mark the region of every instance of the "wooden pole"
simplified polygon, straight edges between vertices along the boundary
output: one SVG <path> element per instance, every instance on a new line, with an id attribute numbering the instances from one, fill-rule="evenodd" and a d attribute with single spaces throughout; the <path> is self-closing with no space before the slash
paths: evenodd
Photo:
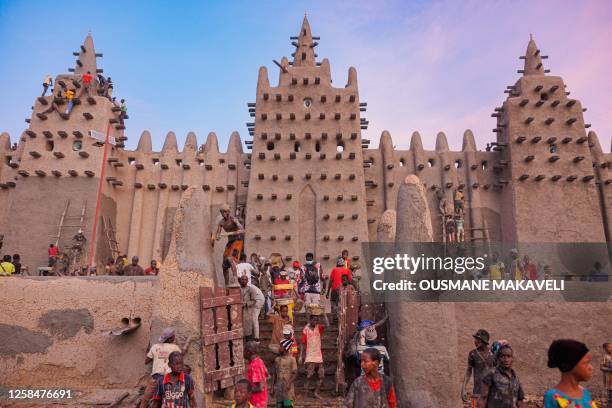
<path id="1" fill-rule="evenodd" d="M 92 232 L 92 236 L 90 242 L 90 247 L 88 263 L 87 274 L 90 275 L 94 260 L 94 254 L 95 242 L 99 213 L 102 192 L 106 168 L 109 145 L 110 122 L 108 122 L 105 137 L 103 157 L 101 168 L 100 178 L 98 191 L 97 196 L 95 212 L 93 223 Z"/>

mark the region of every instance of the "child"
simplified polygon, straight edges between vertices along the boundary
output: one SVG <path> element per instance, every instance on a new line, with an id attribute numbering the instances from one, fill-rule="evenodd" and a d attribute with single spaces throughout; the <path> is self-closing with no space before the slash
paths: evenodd
<path id="1" fill-rule="evenodd" d="M 455 224 L 452 215 L 447 215 L 446 218 L 446 228 L 447 242 L 451 243 L 455 242 Z"/>
<path id="2" fill-rule="evenodd" d="M 464 220 L 462 216 L 462 215 L 457 214 L 456 216 L 455 214 L 455 220 L 456 240 L 458 242 L 464 242 L 465 238 L 464 227 Z"/>
<path id="3" fill-rule="evenodd" d="M 524 270 L 523 278 L 524 280 L 528 279 L 529 280 L 536 280 L 537 278 L 537 267 L 535 263 L 531 262 L 531 261 L 528 255 L 524 255 L 523 260 L 523 272 Z"/>
<path id="4" fill-rule="evenodd" d="M 523 407 L 524 394 L 519 380 L 516 374 L 512 368 L 513 358 L 513 351 L 511 347 L 508 343 L 502 343 L 497 350 L 496 354 L 496 359 L 497 365 L 495 369 L 490 371 L 483 377 L 480 391 L 479 408 L 518 407 Z"/>
<path id="5" fill-rule="evenodd" d="M 348 408 L 380 408 L 384 407 L 395 408 L 397 404 L 393 385 L 389 377 L 379 373 L 378 368 L 381 358 L 379 351 L 373 348 L 368 348 L 361 354 L 361 367 L 364 373 L 356 379 L 352 384 L 343 405 Z"/>
<path id="6" fill-rule="evenodd" d="M 247 379 L 241 379 L 236 383 L 234 393 L 234 399 L 227 408 L 253 408 L 253 405 L 249 401 L 251 394 L 251 386 Z"/>
<path id="7" fill-rule="evenodd" d="M 575 340 L 567 339 L 554 340 L 548 351 L 548 368 L 558 368 L 561 372 L 561 380 L 555 387 L 548 390 L 544 396 L 544 408 L 557 408 L 574 407 L 597 408 L 587 389 L 579 385 L 580 382 L 589 381 L 593 375 L 592 356 L 585 344 Z"/>
<path id="8" fill-rule="evenodd" d="M 151 377 L 145 389 L 141 402 L 140 407 L 144 408 L 148 407 L 149 402 L 154 395 L 159 378 L 162 378 L 165 374 L 171 372 L 168 364 L 169 360 L 169 355 L 173 352 L 181 352 L 181 348 L 175 344 L 175 331 L 171 328 L 165 328 L 162 333 L 159 339 L 159 343 L 154 344 L 150 349 L 146 355 L 145 364 L 153 363 L 152 368 Z"/>
<path id="9" fill-rule="evenodd" d="M 279 310 L 282 305 L 287 305 L 288 309 L 288 315 L 293 322 L 293 311 L 297 297 L 297 293 L 295 288 L 288 278 L 288 272 L 284 269 L 279 272 L 279 277 L 274 280 L 273 299 L 274 297 L 275 310 Z"/>
<path id="10" fill-rule="evenodd" d="M 470 351 L 468 357 L 468 366 L 465 372 L 464 379 L 462 387 L 461 396 L 464 402 L 468 401 L 466 389 L 467 385 L 472 374 L 474 375 L 472 399 L 472 407 L 475 408 L 481 392 L 482 380 L 485 375 L 494 368 L 495 359 L 493 354 L 488 348 L 490 334 L 484 329 L 479 329 L 473 336 L 474 342 L 476 348 Z"/>
<path id="11" fill-rule="evenodd" d="M 185 407 L 197 407 L 194 390 L 194 382 L 190 375 L 184 372 L 183 361 L 183 357 L 180 352 L 174 351 L 169 355 L 168 364 L 171 371 L 158 379 L 156 395 L 153 399 L 153 407 L 158 408 Z"/>
<path id="12" fill-rule="evenodd" d="M 280 356 L 275 358 L 274 367 L 273 378 L 272 382 L 276 396 L 276 408 L 293 408 L 295 399 L 294 383 L 297 373 L 297 363 L 293 355 L 289 353 L 293 342 L 289 341 L 287 342 L 283 341 L 280 345 Z"/>
<path id="13" fill-rule="evenodd" d="M 281 305 L 279 309 L 280 314 L 275 313 L 268 316 L 268 322 L 272 324 L 272 333 L 271 340 L 269 346 L 270 350 L 277 354 L 279 353 L 278 346 L 279 342 L 283 339 L 283 329 L 285 325 L 290 325 L 293 323 L 291 319 L 288 314 L 288 305 Z"/>
<path id="14" fill-rule="evenodd" d="M 288 343 L 290 346 L 289 350 L 289 354 L 293 356 L 297 360 L 299 352 L 296 339 L 294 337 L 294 330 L 292 325 L 286 324 L 283 328 L 283 338 L 280 342 L 281 347 L 285 347 Z"/>
<path id="15" fill-rule="evenodd" d="M 607 392 L 607 403 L 608 407 L 612 407 L 612 343 L 607 342 L 603 344 L 604 353 L 604 357 L 601 364 L 600 368 L 603 374 L 604 388 Z"/>
<path id="16" fill-rule="evenodd" d="M 363 320 L 358 326 L 353 340 L 354 346 L 351 345 L 347 350 L 348 352 L 348 358 L 353 358 L 356 363 L 355 367 L 356 378 L 363 373 L 361 366 L 361 355 L 366 349 L 371 348 L 377 349 L 381 355 L 380 362 L 378 369 L 379 373 L 383 374 L 388 373 L 389 355 L 388 351 L 382 342 L 378 339 L 377 328 L 383 324 L 388 318 L 388 315 L 376 323 L 370 320 Z M 354 351 L 350 348 L 354 347 Z"/>
<path id="17" fill-rule="evenodd" d="M 322 382 L 324 378 L 324 369 L 323 356 L 321 346 L 321 338 L 325 327 L 329 326 L 329 321 L 326 315 L 318 308 L 311 311 L 309 318 L 309 324 L 303 329 L 302 342 L 302 346 L 300 350 L 300 360 L 302 364 L 306 364 L 307 374 L 307 378 L 305 384 L 305 390 L 309 392 L 310 378 L 317 372 L 319 377 L 314 394 L 315 397 L 321 399 L 319 393 Z M 323 314 L 325 321 L 325 326 L 318 324 L 320 314 Z"/>
<path id="18" fill-rule="evenodd" d="M 257 350 L 259 345 L 255 342 L 251 341 L 246 344 L 244 352 L 245 359 L 247 360 L 247 377 L 252 389 L 249 398 L 249 402 L 252 404 L 254 408 L 266 408 L 268 396 L 267 385 L 268 372 L 263 361 L 259 356 Z"/>

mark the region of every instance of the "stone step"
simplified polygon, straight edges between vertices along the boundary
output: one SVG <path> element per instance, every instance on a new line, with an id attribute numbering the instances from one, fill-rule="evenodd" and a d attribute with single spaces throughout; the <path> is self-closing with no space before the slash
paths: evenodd
<path id="1" fill-rule="evenodd" d="M 267 349 L 266 351 L 260 351 L 259 355 L 267 366 L 272 366 L 277 355 Z M 337 363 L 337 352 L 333 351 L 327 352 L 323 351 L 323 359 L 326 364 L 333 364 L 334 368 Z"/>

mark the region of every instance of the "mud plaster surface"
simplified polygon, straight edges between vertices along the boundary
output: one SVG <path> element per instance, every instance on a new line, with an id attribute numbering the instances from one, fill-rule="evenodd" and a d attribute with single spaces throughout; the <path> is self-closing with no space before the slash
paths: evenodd
<path id="1" fill-rule="evenodd" d="M 59 339 L 64 340 L 74 337 L 83 328 L 86 333 L 92 333 L 94 326 L 94 322 L 91 313 L 86 309 L 70 309 L 66 310 L 51 310 L 42 315 L 39 319 L 39 327 L 43 328 Z"/>
<path id="2" fill-rule="evenodd" d="M 19 353 L 45 353 L 52 344 L 53 343 L 50 337 L 43 333 L 32 331 L 20 326 L 0 324 L 0 339 L 3 339 L 0 343 L 0 355 L 5 356 L 13 356 Z"/>

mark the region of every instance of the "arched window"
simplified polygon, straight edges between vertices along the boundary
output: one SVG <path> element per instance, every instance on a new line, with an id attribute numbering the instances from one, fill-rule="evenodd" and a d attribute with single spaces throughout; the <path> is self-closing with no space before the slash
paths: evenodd
<path id="1" fill-rule="evenodd" d="M 315 143 L 315 150 L 316 152 L 320 152 L 321 148 L 321 144 L 319 140 L 318 139 Z"/>
<path id="2" fill-rule="evenodd" d="M 399 162 L 399 166 L 402 167 L 404 167 L 406 163 L 404 158 L 401 158 Z"/>
<path id="3" fill-rule="evenodd" d="M 461 168 L 462 168 L 463 165 L 462 160 L 458 159 L 456 161 L 455 159 L 454 165 L 456 169 Z"/>
<path id="4" fill-rule="evenodd" d="M 75 140 L 73 143 L 73 147 L 72 147 L 74 151 L 78 151 L 82 149 L 82 142 L 79 140 Z"/>
<path id="5" fill-rule="evenodd" d="M 432 157 L 432 159 L 429 159 L 427 163 L 427 166 L 431 168 L 432 167 L 435 165 L 435 161 Z"/>
<path id="6" fill-rule="evenodd" d="M 300 152 L 301 150 L 301 146 L 299 142 L 295 142 L 294 147 L 294 152 Z"/>
<path id="7" fill-rule="evenodd" d="M 486 172 L 488 167 L 488 165 L 487 161 L 483 161 L 482 160 L 481 165 L 482 170 Z"/>
<path id="8" fill-rule="evenodd" d="M 341 153 L 343 152 L 345 147 L 344 142 L 340 141 L 337 144 L 337 149 L 336 147 L 337 152 Z"/>
<path id="9" fill-rule="evenodd" d="M 47 140 L 46 143 L 46 150 L 49 151 L 53 151 L 54 147 L 54 142 L 51 140 Z"/>
<path id="10" fill-rule="evenodd" d="M 272 151 L 274 148 L 274 143 L 270 141 L 268 142 L 267 143 L 267 149 L 268 151 Z"/>

